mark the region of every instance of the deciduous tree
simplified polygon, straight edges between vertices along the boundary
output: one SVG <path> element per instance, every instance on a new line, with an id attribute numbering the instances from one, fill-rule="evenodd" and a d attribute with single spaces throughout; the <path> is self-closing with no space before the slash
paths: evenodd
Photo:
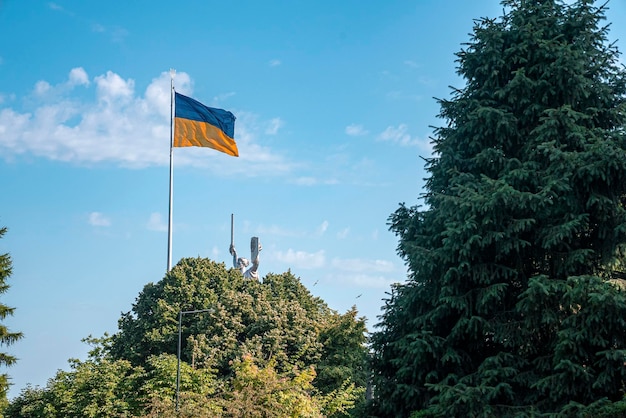
<path id="1" fill-rule="evenodd" d="M 160 282 L 147 284 L 128 313 L 123 314 L 116 334 L 98 339 L 86 339 L 93 346 L 86 361 L 71 360 L 71 371 L 61 371 L 42 389 L 26 388 L 4 412 L 11 417 L 30 416 L 39 412 L 50 417 L 92 416 L 211 417 L 255 416 L 274 417 L 308 416 L 347 417 L 357 413 L 364 402 L 365 368 L 365 323 L 354 308 L 343 315 L 332 310 L 320 299 L 312 295 L 291 272 L 267 275 L 262 282 L 246 279 L 238 271 L 207 259 L 192 258 L 181 260 Z M 190 313 L 182 316 L 179 409 L 175 412 L 179 316 L 181 311 Z"/>

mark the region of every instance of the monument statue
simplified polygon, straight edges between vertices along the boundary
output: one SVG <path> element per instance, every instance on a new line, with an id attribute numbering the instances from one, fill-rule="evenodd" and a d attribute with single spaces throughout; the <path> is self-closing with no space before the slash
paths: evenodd
<path id="1" fill-rule="evenodd" d="M 233 230 L 234 218 L 231 213 L 231 242 L 229 250 L 230 253 L 233 257 L 233 266 L 241 271 L 242 275 L 247 278 L 259 280 L 258 272 L 259 260 L 259 254 L 262 248 L 258 237 L 251 237 L 251 257 L 252 265 L 248 268 L 251 261 L 243 257 L 238 257 L 234 244 L 234 235 Z"/>
<path id="2" fill-rule="evenodd" d="M 249 260 L 243 257 L 238 257 L 237 252 L 233 243 L 230 247 L 230 252 L 233 257 L 233 264 L 235 268 L 239 269 L 245 278 L 249 278 L 259 280 L 258 274 L 259 258 L 259 254 L 262 249 L 262 247 L 259 241 L 258 237 L 251 237 L 251 254 L 252 265 L 248 268 L 247 268 L 250 264 Z"/>

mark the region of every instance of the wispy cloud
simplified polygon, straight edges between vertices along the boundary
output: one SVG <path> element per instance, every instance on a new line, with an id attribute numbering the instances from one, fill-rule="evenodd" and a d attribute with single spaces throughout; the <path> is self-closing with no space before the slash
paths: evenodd
<path id="1" fill-rule="evenodd" d="M 110 219 L 100 212 L 93 212 L 89 214 L 88 221 L 90 225 L 100 227 L 107 227 L 111 226 L 111 222 Z"/>
<path id="2" fill-rule="evenodd" d="M 226 101 L 232 97 L 236 95 L 236 93 L 234 92 L 226 92 L 228 93 L 223 93 L 213 97 L 213 101 L 212 105 L 217 106 Z"/>
<path id="3" fill-rule="evenodd" d="M 91 23 L 91 30 L 96 33 L 100 33 L 108 36 L 112 42 L 117 43 L 122 43 L 129 34 L 128 30 L 122 27 L 116 26 L 110 28 L 96 22 Z"/>
<path id="4" fill-rule="evenodd" d="M 329 264 L 337 273 L 333 275 L 333 279 L 341 282 L 363 287 L 374 288 L 387 288 L 393 283 L 405 279 L 399 275 L 395 266 L 392 262 L 385 260 L 355 259 L 348 259 L 334 258 Z"/>
<path id="5" fill-rule="evenodd" d="M 377 138 L 382 141 L 386 141 L 396 143 L 405 146 L 410 146 L 417 145 L 417 141 L 411 137 L 411 135 L 407 133 L 408 128 L 406 124 L 401 124 L 396 127 L 392 126 L 387 127 Z"/>
<path id="6" fill-rule="evenodd" d="M 108 27 L 100 23 L 81 16 L 74 12 L 54 2 L 49 2 L 48 7 L 52 10 L 62 13 L 90 28 L 92 32 L 98 33 L 109 36 L 110 40 L 117 43 L 122 41 L 127 37 L 129 33 L 127 29 L 118 26 Z"/>
<path id="7" fill-rule="evenodd" d="M 417 147 L 424 151 L 429 156 L 433 152 L 430 140 L 412 136 L 408 132 L 408 126 L 405 124 L 401 124 L 397 126 L 389 126 L 376 138 L 380 141 L 392 142 L 401 146 L 406 146 Z"/>
<path id="8" fill-rule="evenodd" d="M 273 118 L 267 123 L 267 127 L 265 131 L 265 133 L 269 135 L 273 135 L 277 134 L 278 130 L 284 125 L 284 122 L 279 118 Z"/>
<path id="9" fill-rule="evenodd" d="M 345 228 L 341 230 L 336 234 L 336 235 L 338 239 L 345 239 L 348 237 L 350 230 L 349 228 Z"/>
<path id="10" fill-rule="evenodd" d="M 357 259 L 348 259 L 334 258 L 331 262 L 331 266 L 337 270 L 353 272 L 385 273 L 395 272 L 395 267 L 392 262 L 385 260 Z"/>
<path id="11" fill-rule="evenodd" d="M 370 132 L 361 125 L 359 124 L 350 124 L 352 125 L 348 125 L 345 129 L 345 133 L 350 136 L 361 136 L 366 135 Z"/>
<path id="12" fill-rule="evenodd" d="M 325 252 L 322 250 L 313 253 L 302 251 L 297 251 L 289 248 L 287 251 L 274 251 L 274 257 L 275 259 L 290 266 L 290 268 L 313 269 L 324 267 L 326 263 Z"/>
<path id="13" fill-rule="evenodd" d="M 113 163 L 124 167 L 137 168 L 167 165 L 169 160 L 170 74 L 165 71 L 151 81 L 144 92 L 137 92 L 133 79 L 124 77 L 112 71 L 91 78 L 82 67 L 70 70 L 66 81 L 55 85 L 43 80 L 37 82 L 28 101 L 28 111 L 0 105 L 0 154 L 4 158 L 13 158 L 18 155 L 32 155 L 43 158 L 83 165 L 102 163 Z M 278 129 L 281 120 L 259 121 L 256 115 L 243 111 L 234 112 L 237 117 L 235 132 L 241 156 L 236 159 L 207 148 L 181 148 L 176 150 L 176 166 L 186 165 L 206 168 L 220 175 L 275 176 L 291 172 L 294 166 L 283 157 L 257 141 L 269 126 Z M 186 72 L 177 72 L 175 80 L 178 92 L 191 96 L 191 79 Z"/>
<path id="14" fill-rule="evenodd" d="M 302 177 L 299 177 L 291 180 L 292 183 L 303 186 L 312 186 L 318 184 L 318 180 L 314 177 L 306 176 Z"/>
<path id="15" fill-rule="evenodd" d="M 283 63 L 278 59 L 273 59 L 269 61 L 269 66 L 272 67 L 280 66 Z"/>
<path id="16" fill-rule="evenodd" d="M 49 2 L 48 5 L 49 8 L 53 10 L 63 11 L 63 7 L 59 5 L 58 4 L 53 2 Z"/>
<path id="17" fill-rule="evenodd" d="M 307 235 L 301 231 L 297 231 L 288 229 L 275 225 L 261 225 L 255 229 L 255 233 L 259 235 L 265 235 L 285 237 L 302 237 Z"/>
<path id="18" fill-rule="evenodd" d="M 156 212 L 151 213 L 146 226 L 148 230 L 160 232 L 164 232 L 168 230 L 168 226 L 160 213 Z"/>
<path id="19" fill-rule="evenodd" d="M 335 185 L 340 183 L 337 179 L 333 178 L 324 179 L 324 180 L 311 176 L 303 176 L 289 179 L 289 182 L 301 186 L 308 186 L 325 185 L 330 186 Z"/>
<path id="20" fill-rule="evenodd" d="M 318 227 L 316 231 L 316 235 L 322 235 L 327 231 L 329 224 L 330 223 L 326 220 L 324 220 Z"/>
<path id="21" fill-rule="evenodd" d="M 397 278 L 384 276 L 385 275 L 361 274 L 339 274 L 331 276 L 331 280 L 352 285 L 356 287 L 383 289 L 389 288 L 391 284 L 402 281 Z"/>

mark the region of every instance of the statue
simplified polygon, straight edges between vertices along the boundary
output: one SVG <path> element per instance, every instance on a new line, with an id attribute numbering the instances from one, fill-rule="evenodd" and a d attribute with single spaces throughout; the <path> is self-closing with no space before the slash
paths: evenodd
<path id="1" fill-rule="evenodd" d="M 262 249 L 262 247 L 259 241 L 258 237 L 251 237 L 251 253 L 252 265 L 250 268 L 246 268 L 251 264 L 249 260 L 243 257 L 239 258 L 235 249 L 234 244 L 231 243 L 229 251 L 233 257 L 233 263 L 234 267 L 240 270 L 244 277 L 252 279 L 259 280 L 258 274 L 259 258 L 259 254 Z"/>
<path id="2" fill-rule="evenodd" d="M 258 237 L 251 237 L 251 253 L 252 267 L 247 268 L 250 264 L 249 260 L 243 257 L 238 257 L 234 244 L 234 233 L 233 229 L 234 221 L 234 215 L 231 213 L 231 242 L 229 250 L 230 253 L 233 257 L 233 266 L 241 271 L 242 275 L 247 278 L 259 280 L 258 274 L 259 258 L 259 254 L 262 249 L 262 247 L 259 241 Z"/>

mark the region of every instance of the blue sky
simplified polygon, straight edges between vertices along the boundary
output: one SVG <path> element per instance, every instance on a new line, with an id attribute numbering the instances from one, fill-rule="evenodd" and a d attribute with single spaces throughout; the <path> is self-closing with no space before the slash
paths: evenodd
<path id="1" fill-rule="evenodd" d="M 120 314 L 129 310 L 145 283 L 159 281 L 166 271 L 169 161 L 169 68 L 176 68 L 175 89 L 208 105 L 228 109 L 237 116 L 235 135 L 241 156 L 237 159 L 206 148 L 175 149 L 173 263 L 184 257 L 207 257 L 229 265 L 230 214 L 235 213 L 235 240 L 239 253 L 248 254 L 250 237 L 258 235 L 263 245 L 259 273 L 292 271 L 311 292 L 342 313 L 355 304 L 372 329 L 391 283 L 404 281 L 407 271 L 396 253 L 397 238 L 388 231 L 387 219 L 400 203 L 417 204 L 425 175 L 422 158 L 430 155 L 431 126 L 442 124 L 434 97 L 449 98 L 450 86 L 464 85 L 455 73 L 455 54 L 469 38 L 474 18 L 499 16 L 503 7 L 495 0 L 285 1 L 88 2 L 75 0 L 37 1 L 0 0 L 0 225 L 10 229 L 0 243 L 0 253 L 11 253 L 14 267 L 9 290 L 0 301 L 18 309 L 5 323 L 26 337 L 6 350 L 21 359 L 10 370 L 13 397 L 27 384 L 44 385 L 57 369 L 68 369 L 68 358 L 84 358 L 88 348 L 80 339 L 115 332 Z M 626 6 L 619 0 L 611 1 L 608 18 L 613 24 L 609 37 L 624 49 Z"/>

